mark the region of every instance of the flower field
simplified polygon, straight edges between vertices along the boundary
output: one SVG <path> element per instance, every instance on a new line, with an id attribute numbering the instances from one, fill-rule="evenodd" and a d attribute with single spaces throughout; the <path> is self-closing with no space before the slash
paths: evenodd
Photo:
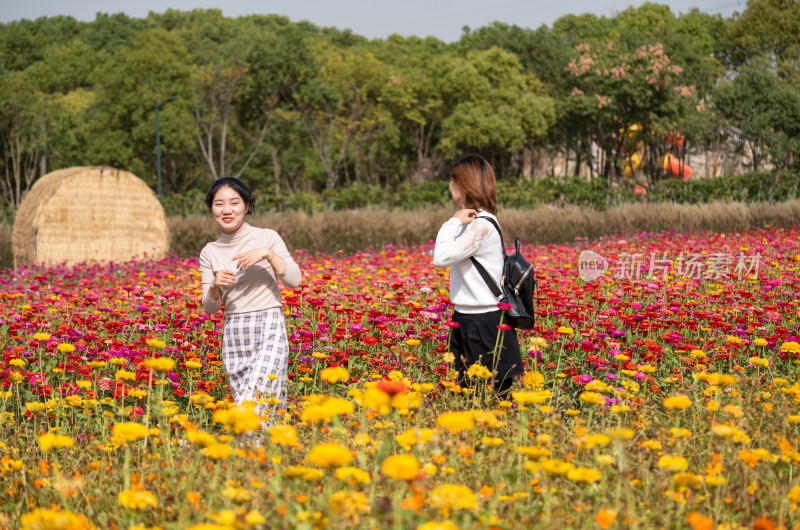
<path id="1" fill-rule="evenodd" d="M 76 528 L 421 528 L 796 528 L 800 498 L 800 229 L 763 228 L 731 234 L 663 233 L 525 248 L 540 280 L 535 330 L 519 334 L 526 366 L 508 401 L 498 401 L 486 388 L 486 372 L 472 371 L 473 389 L 457 386 L 447 340 L 450 321 L 447 271 L 432 268 L 431 245 L 383 248 L 350 256 L 295 254 L 305 277 L 300 288 L 282 292 L 291 348 L 289 396 L 265 432 L 251 406 L 231 404 L 220 354 L 222 318 L 202 312 L 196 259 L 20 269 L 0 277 L 0 528 L 59 529 Z M 582 250 L 592 250 L 614 264 L 592 281 L 581 280 L 578 262 Z"/>

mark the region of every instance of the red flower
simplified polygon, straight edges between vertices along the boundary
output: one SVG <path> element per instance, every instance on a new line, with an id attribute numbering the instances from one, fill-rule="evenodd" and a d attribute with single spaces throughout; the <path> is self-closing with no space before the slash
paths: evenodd
<path id="1" fill-rule="evenodd" d="M 497 302 L 497 306 L 500 310 L 505 311 L 511 310 L 514 307 L 510 304 L 501 302 Z"/>

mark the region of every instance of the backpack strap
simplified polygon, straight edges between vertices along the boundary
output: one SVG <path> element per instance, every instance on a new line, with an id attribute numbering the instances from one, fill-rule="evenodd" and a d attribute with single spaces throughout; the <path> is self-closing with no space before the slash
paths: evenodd
<path id="1" fill-rule="evenodd" d="M 502 294 L 502 291 L 495 281 L 484 267 L 477 260 L 473 255 L 469 258 L 495 297 L 499 298 Z M 477 216 L 476 219 L 483 219 L 489 221 L 497 230 L 500 236 L 504 259 L 507 257 L 502 232 L 497 222 L 492 217 L 487 217 Z"/>

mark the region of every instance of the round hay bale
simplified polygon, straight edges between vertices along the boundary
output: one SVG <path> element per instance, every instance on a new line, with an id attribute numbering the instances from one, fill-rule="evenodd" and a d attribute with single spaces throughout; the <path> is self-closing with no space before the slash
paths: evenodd
<path id="1" fill-rule="evenodd" d="M 15 267 L 33 263 L 75 263 L 87 260 L 126 262 L 136 257 L 158 259 L 165 256 L 169 247 L 169 233 L 165 213 L 155 194 L 145 183 L 130 172 L 107 167 L 74 167 L 54 171 L 40 178 L 26 195 L 16 213 L 12 236 L 12 246 Z"/>

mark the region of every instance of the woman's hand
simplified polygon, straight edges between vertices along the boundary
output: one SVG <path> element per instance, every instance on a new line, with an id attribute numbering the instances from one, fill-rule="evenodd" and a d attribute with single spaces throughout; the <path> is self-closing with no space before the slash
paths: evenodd
<path id="1" fill-rule="evenodd" d="M 212 301 L 215 302 L 219 300 L 221 296 L 221 287 L 226 287 L 232 285 L 236 282 L 236 273 L 233 271 L 225 269 L 227 270 L 220 270 L 215 276 L 211 284 L 209 292 L 209 296 Z"/>
<path id="2" fill-rule="evenodd" d="M 266 247 L 262 247 L 245 252 L 238 255 L 233 258 L 233 262 L 237 262 L 237 270 L 245 271 L 255 264 L 265 259 L 271 261 L 274 256 L 274 250 Z"/>
<path id="3" fill-rule="evenodd" d="M 462 225 L 468 224 L 475 220 L 478 212 L 474 209 L 462 209 L 455 213 L 453 217 L 459 220 Z"/>

